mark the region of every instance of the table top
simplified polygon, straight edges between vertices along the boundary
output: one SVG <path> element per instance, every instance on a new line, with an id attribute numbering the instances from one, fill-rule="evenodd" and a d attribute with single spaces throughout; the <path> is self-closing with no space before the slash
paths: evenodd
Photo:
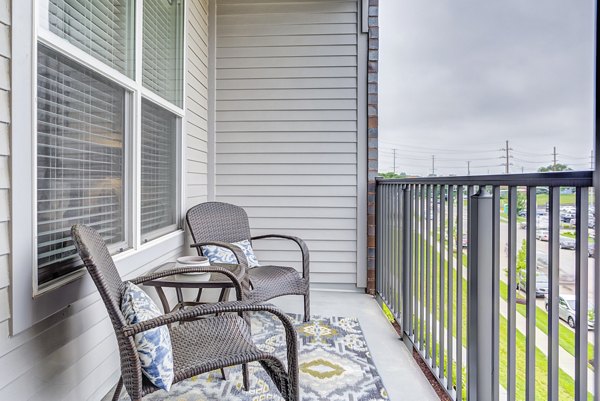
<path id="1" fill-rule="evenodd" d="M 206 275 L 192 274 L 177 274 L 146 282 L 143 284 L 148 286 L 161 287 L 192 288 L 221 288 L 234 287 L 230 278 L 223 274 L 210 272 L 210 276 L 207 281 Z M 242 266 L 235 264 L 212 264 L 212 266 L 216 266 L 224 268 L 230 271 L 241 281 L 242 277 Z M 171 269 L 176 267 L 176 262 L 168 262 L 150 271 L 149 274 Z"/>

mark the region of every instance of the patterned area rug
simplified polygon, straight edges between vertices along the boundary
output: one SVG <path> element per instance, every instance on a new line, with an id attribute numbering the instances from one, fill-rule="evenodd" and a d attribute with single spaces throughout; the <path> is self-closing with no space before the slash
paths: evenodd
<path id="1" fill-rule="evenodd" d="M 360 326 L 356 318 L 315 317 L 308 323 L 302 323 L 299 315 L 292 315 L 298 333 L 300 382 L 301 401 L 371 401 L 388 400 L 388 396 L 372 359 Z M 242 390 L 242 381 L 241 366 L 227 368 L 228 380 L 222 380 L 220 373 L 216 371 L 201 375 L 179 383 L 173 386 L 170 392 L 159 391 L 144 398 L 145 400 L 196 401 L 220 400 L 227 401 L 250 401 L 283 400 L 271 380 L 258 363 L 251 363 L 250 368 L 251 384 L 249 392 Z M 285 339 L 283 330 L 278 320 L 270 314 L 256 313 L 252 317 L 252 329 L 255 340 L 263 350 L 275 353 L 285 361 Z M 128 400 L 128 396 L 123 396 L 121 400 Z"/>

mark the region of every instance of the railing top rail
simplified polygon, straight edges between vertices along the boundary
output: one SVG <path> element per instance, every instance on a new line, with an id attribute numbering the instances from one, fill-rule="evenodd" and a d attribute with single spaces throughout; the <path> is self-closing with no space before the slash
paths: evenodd
<path id="1" fill-rule="evenodd" d="M 381 177 L 376 177 L 377 185 L 396 184 L 415 184 L 464 185 L 488 185 L 511 186 L 538 186 L 589 187 L 593 186 L 593 171 L 568 171 L 566 172 L 556 172 L 538 173 L 516 174 L 484 175 L 432 177 L 405 178 L 397 179 L 389 179 Z"/>

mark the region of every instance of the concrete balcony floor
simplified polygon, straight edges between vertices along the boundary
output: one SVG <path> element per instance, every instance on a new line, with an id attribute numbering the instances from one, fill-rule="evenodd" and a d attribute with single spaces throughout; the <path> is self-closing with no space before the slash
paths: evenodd
<path id="1" fill-rule="evenodd" d="M 385 386 L 392 401 L 433 401 L 439 399 L 409 351 L 385 317 L 382 311 L 374 298 L 361 292 L 349 292 L 317 290 L 311 292 L 311 314 L 322 316 L 356 317 L 359 321 L 376 366 Z M 298 296 L 287 296 L 270 301 L 286 312 L 302 314 L 302 298 Z M 110 400 L 109 393 L 103 400 Z"/>
<path id="2" fill-rule="evenodd" d="M 328 291 L 317 290 L 311 292 L 311 314 L 323 316 L 339 316 L 356 317 L 359 321 L 376 366 L 386 388 L 391 401 L 419 401 L 440 400 L 409 351 L 385 317 L 375 298 L 364 293 Z M 301 297 L 288 296 L 270 301 L 286 312 L 302 314 Z"/>

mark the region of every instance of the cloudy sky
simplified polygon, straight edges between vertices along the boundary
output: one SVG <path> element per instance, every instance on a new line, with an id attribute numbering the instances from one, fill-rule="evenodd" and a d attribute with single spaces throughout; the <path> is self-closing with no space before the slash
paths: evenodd
<path id="1" fill-rule="evenodd" d="M 439 175 L 467 175 L 467 161 L 471 161 L 471 174 L 502 173 L 504 169 L 501 150 L 508 139 L 511 150 L 511 172 L 533 171 L 552 162 L 553 146 L 557 147 L 558 161 L 577 169 L 589 168 L 593 141 L 594 1 L 542 0 L 507 0 L 500 2 L 473 0 L 380 0 L 380 159 L 380 171 L 392 171 L 394 147 L 396 150 L 396 172 L 426 175 L 432 172 L 432 155 L 435 155 L 435 173 Z"/>

